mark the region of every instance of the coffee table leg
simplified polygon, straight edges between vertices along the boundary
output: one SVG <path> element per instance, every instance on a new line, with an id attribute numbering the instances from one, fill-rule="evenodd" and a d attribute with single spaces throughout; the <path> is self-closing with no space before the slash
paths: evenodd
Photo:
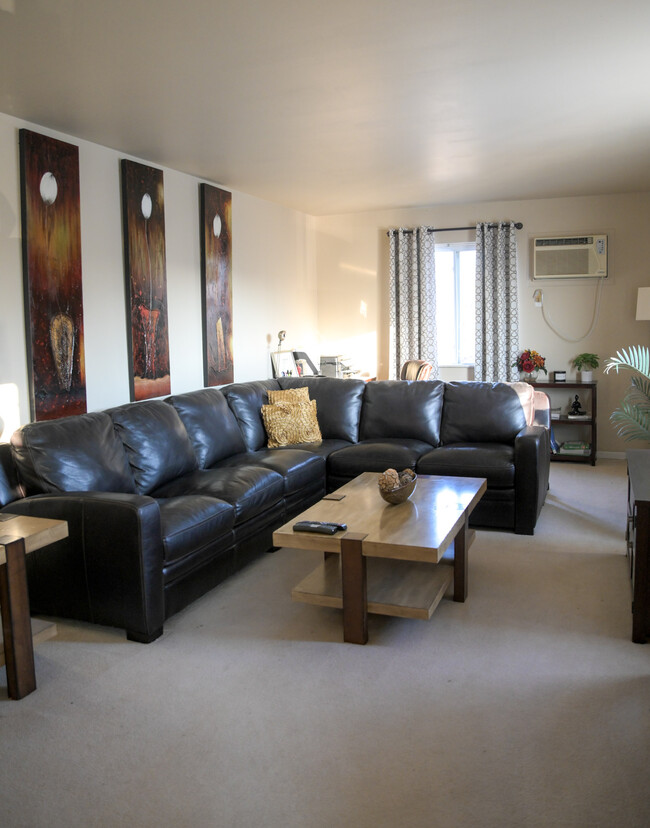
<path id="1" fill-rule="evenodd" d="M 6 563 L 0 566 L 0 607 L 2 618 L 4 647 L 8 692 L 9 698 L 20 699 L 36 689 L 33 645 L 26 572 L 24 540 L 22 538 L 5 544 Z"/>
<path id="2" fill-rule="evenodd" d="M 341 567 L 344 641 L 349 643 L 366 644 L 368 639 L 367 620 L 367 590 L 366 559 L 362 552 L 362 542 L 366 534 L 349 533 L 341 539 Z"/>
<path id="3" fill-rule="evenodd" d="M 453 600 L 457 602 L 464 602 L 468 594 L 468 566 L 467 543 L 467 530 L 468 518 L 465 523 L 456 536 L 454 540 L 454 589 Z"/>

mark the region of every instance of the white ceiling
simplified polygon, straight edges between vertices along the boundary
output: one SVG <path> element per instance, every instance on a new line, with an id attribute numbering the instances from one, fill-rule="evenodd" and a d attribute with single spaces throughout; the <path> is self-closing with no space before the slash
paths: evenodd
<path id="1" fill-rule="evenodd" d="M 326 3 L 309 0 L 0 0 L 0 111 L 35 123 L 315 215 L 390 207 L 650 190 L 650 0 L 330 0 Z"/>

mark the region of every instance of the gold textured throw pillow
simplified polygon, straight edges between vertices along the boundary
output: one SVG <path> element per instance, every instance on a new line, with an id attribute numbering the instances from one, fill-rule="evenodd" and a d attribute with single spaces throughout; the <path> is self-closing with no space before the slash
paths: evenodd
<path id="1" fill-rule="evenodd" d="M 304 443 L 321 442 L 322 438 L 317 418 L 316 400 L 305 402 L 294 403 L 282 402 L 262 406 L 262 415 L 268 438 L 268 448 Z"/>
<path id="2" fill-rule="evenodd" d="M 293 403 L 310 402 L 309 391 L 307 386 L 301 387 L 279 390 L 267 390 L 269 404 L 273 404 L 282 402 Z"/>

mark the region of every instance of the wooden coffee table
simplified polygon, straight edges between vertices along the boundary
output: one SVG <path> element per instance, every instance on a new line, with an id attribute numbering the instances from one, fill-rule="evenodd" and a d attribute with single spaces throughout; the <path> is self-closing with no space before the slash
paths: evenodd
<path id="1" fill-rule="evenodd" d="M 468 592 L 467 551 L 474 535 L 468 528 L 469 516 L 486 490 L 486 479 L 419 475 L 416 489 L 409 500 L 399 505 L 389 505 L 380 497 L 376 473 L 364 473 L 279 528 L 273 535 L 274 545 L 325 552 L 325 561 L 291 591 L 293 600 L 325 606 L 342 608 L 344 641 L 363 645 L 368 641 L 367 612 L 404 617 L 429 619 L 453 579 L 454 588 L 453 600 L 463 602 Z M 327 521 L 347 524 L 348 529 L 331 536 L 292 531 L 297 520 Z M 453 563 L 441 559 L 449 548 L 453 548 Z"/>
<path id="2" fill-rule="evenodd" d="M 33 645 L 26 571 L 25 555 L 68 536 L 67 521 L 28 516 L 0 513 L 0 609 L 2 620 L 4 652 L 9 698 L 20 699 L 36 689 Z"/>

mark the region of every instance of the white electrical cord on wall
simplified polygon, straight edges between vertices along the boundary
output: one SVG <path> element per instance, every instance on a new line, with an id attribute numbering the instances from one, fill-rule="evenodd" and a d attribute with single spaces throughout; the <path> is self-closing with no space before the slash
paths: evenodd
<path id="1" fill-rule="evenodd" d="M 533 297 L 536 305 L 542 308 L 542 316 L 547 324 L 555 334 L 566 342 L 577 343 L 589 337 L 593 331 L 598 320 L 604 278 L 600 278 L 596 291 L 594 310 L 591 324 L 588 331 L 579 338 L 573 338 L 567 337 L 558 331 L 549 318 L 546 313 L 543 301 L 543 292 L 540 288 L 534 292 Z"/>

